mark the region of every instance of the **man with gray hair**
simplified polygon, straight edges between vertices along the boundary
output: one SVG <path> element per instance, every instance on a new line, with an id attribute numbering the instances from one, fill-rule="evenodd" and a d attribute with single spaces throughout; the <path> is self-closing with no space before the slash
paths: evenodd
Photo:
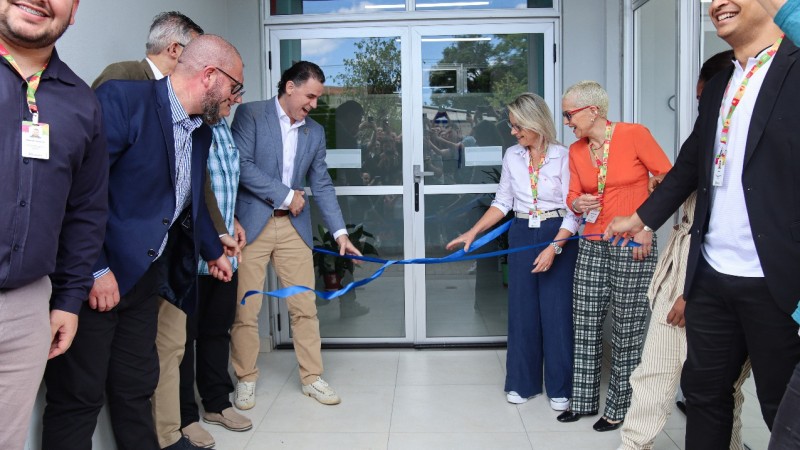
<path id="1" fill-rule="evenodd" d="M 109 64 L 92 84 L 94 90 L 104 82 L 113 79 L 136 80 L 157 80 L 169 75 L 177 63 L 183 49 L 193 38 L 204 33 L 203 29 L 188 17 L 178 12 L 172 11 L 158 14 L 151 25 L 146 45 L 146 57 L 140 61 L 125 61 Z"/>
<path id="2" fill-rule="evenodd" d="M 208 263 L 210 275 L 227 282 L 232 278 L 232 269 L 211 220 L 202 194 L 212 133 L 208 125 L 217 123 L 230 105 L 237 102 L 244 68 L 237 49 L 219 36 L 203 35 L 189 42 L 170 76 L 159 81 L 123 82 L 110 80 L 95 91 L 101 106 L 110 159 L 109 196 L 114 206 L 109 215 L 103 251 L 94 266 L 95 283 L 79 314 L 81 325 L 69 353 L 52 361 L 46 370 L 47 400 L 43 423 L 42 449 L 90 448 L 98 414 L 107 396 L 114 435 L 118 449 L 155 450 L 161 448 L 154 428 L 150 401 L 158 381 L 159 363 L 155 348 L 160 296 L 179 308 L 194 309 L 198 254 Z M 164 448 L 175 449 L 196 448 L 184 437 Z"/>

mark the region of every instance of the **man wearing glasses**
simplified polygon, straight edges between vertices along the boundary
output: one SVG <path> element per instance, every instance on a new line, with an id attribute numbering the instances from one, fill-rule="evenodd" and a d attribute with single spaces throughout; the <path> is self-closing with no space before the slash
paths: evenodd
<path id="1" fill-rule="evenodd" d="M 243 64 L 236 48 L 218 36 L 203 35 L 189 42 L 170 76 L 159 81 L 105 82 L 96 92 L 102 111 L 110 159 L 109 186 L 110 211 L 103 250 L 95 266 L 95 283 L 79 314 L 80 326 L 71 351 L 49 364 L 46 371 L 47 405 L 44 415 L 42 449 L 90 448 L 98 414 L 107 396 L 117 448 L 143 450 L 196 448 L 184 436 L 165 447 L 156 436 L 150 399 L 158 382 L 159 362 L 155 347 L 159 310 L 158 296 L 181 308 L 194 309 L 198 254 L 208 263 L 210 275 L 225 282 L 232 278 L 232 268 L 219 239 L 208 212 L 202 193 L 212 133 L 208 125 L 216 124 L 239 97 L 231 92 L 237 87 L 220 69 L 241 80 Z"/>

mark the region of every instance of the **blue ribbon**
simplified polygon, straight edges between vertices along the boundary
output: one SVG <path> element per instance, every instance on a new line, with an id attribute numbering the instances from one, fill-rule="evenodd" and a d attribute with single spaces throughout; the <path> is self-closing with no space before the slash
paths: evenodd
<path id="1" fill-rule="evenodd" d="M 420 258 L 400 260 L 389 260 L 365 256 L 341 255 L 337 252 L 314 247 L 314 251 L 339 257 L 382 264 L 383 265 L 369 277 L 361 280 L 351 282 L 341 289 L 334 291 L 317 291 L 312 288 L 304 286 L 292 286 L 272 291 L 265 291 L 253 290 L 247 291 L 242 299 L 240 304 L 245 305 L 245 299 L 252 295 L 261 294 L 279 298 L 284 298 L 311 290 L 322 299 L 329 300 L 339 297 L 356 288 L 370 283 L 382 275 L 387 268 L 393 265 L 418 264 L 438 264 L 487 258 L 525 251 L 532 249 L 548 246 L 555 242 L 583 239 L 590 237 L 602 237 L 603 234 L 578 235 L 567 238 L 503 250 L 478 254 L 469 254 L 495 239 L 510 228 L 512 221 L 508 221 L 473 242 L 468 252 L 462 249 L 443 257 L 435 258 Z M 627 247 L 638 247 L 642 245 L 631 240 L 627 243 Z"/>

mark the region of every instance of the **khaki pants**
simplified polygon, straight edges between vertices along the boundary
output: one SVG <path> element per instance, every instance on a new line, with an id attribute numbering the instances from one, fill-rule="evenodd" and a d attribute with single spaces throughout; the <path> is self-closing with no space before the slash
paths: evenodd
<path id="1" fill-rule="evenodd" d="M 50 343 L 49 301 L 51 293 L 51 282 L 46 276 L 19 288 L 0 292 L 0 382 L 0 408 L 3 412 L 3 424 L 0 428 L 0 448 L 6 450 L 23 450 L 26 441 L 33 407 L 45 369 Z"/>
<path id="2" fill-rule="evenodd" d="M 160 373 L 157 387 L 151 400 L 154 423 L 159 444 L 162 449 L 177 442 L 181 438 L 180 383 L 180 375 L 179 368 L 185 351 L 186 337 L 186 315 L 181 309 L 159 297 L 158 329 L 156 339 Z"/>
<path id="3" fill-rule="evenodd" d="M 242 253 L 242 262 L 238 269 L 239 275 L 238 298 L 242 298 L 248 290 L 263 290 L 268 262 L 272 262 L 282 287 L 295 286 L 314 287 L 314 273 L 311 249 L 304 242 L 291 223 L 289 217 L 272 217 L 260 234 L 246 246 Z M 306 292 L 286 298 L 295 352 L 298 361 L 300 378 L 303 384 L 312 383 L 322 372 L 321 344 L 314 292 Z M 235 319 L 231 331 L 231 362 L 239 381 L 255 381 L 258 377 L 257 359 L 259 351 L 258 317 L 263 299 L 263 295 L 254 295 L 247 298 L 245 305 L 237 306 Z"/>
<path id="4" fill-rule="evenodd" d="M 679 384 L 682 368 L 687 356 L 687 345 L 685 328 L 673 327 L 665 322 L 674 302 L 664 301 L 656 301 L 643 350 L 641 363 L 631 375 L 630 382 L 633 389 L 632 400 L 621 431 L 622 444 L 620 449 L 631 450 L 652 449 L 655 438 L 662 430 L 674 406 L 676 390 Z M 744 398 L 740 388 L 750 373 L 750 363 L 748 359 L 743 368 L 741 376 L 734 385 L 735 410 L 730 449 L 742 450 L 740 415 Z"/>

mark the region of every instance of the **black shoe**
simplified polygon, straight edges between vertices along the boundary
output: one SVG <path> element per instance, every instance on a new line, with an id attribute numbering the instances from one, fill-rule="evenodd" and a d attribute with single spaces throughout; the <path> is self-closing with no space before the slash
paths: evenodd
<path id="1" fill-rule="evenodd" d="M 161 450 L 186 450 L 203 449 L 195 445 L 188 439 L 184 435 L 178 441 L 171 445 Z"/>
<path id="2" fill-rule="evenodd" d="M 597 414 L 597 412 L 585 413 L 577 413 L 571 410 L 567 410 L 560 414 L 557 418 L 558 421 L 564 423 L 574 422 L 578 420 L 584 416 L 592 416 Z"/>
<path id="3" fill-rule="evenodd" d="M 622 425 L 623 421 L 620 421 L 616 423 L 612 423 L 608 421 L 605 417 L 601 417 L 593 426 L 594 431 L 602 432 L 616 430 Z"/>
<path id="4" fill-rule="evenodd" d="M 685 415 L 686 415 L 686 406 L 684 402 L 682 401 L 677 401 L 676 404 L 677 408 Z"/>

